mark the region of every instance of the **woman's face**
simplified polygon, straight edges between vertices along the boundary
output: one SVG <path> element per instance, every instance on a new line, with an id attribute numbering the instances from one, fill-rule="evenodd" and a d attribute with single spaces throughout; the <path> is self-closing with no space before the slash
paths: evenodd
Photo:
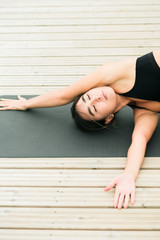
<path id="1" fill-rule="evenodd" d="M 82 95 L 77 103 L 76 108 L 81 117 L 87 120 L 91 120 L 92 119 L 96 120 L 100 120 L 105 118 L 111 114 L 113 113 L 116 108 L 116 94 L 112 88 L 110 87 L 104 86 L 106 87 L 100 87 L 94 88 L 90 90 Z"/>

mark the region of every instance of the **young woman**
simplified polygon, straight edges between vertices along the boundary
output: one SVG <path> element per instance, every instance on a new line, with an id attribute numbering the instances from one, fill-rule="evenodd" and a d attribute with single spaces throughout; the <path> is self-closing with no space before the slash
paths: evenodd
<path id="1" fill-rule="evenodd" d="M 119 209 L 128 207 L 130 200 L 132 205 L 134 204 L 135 198 L 135 182 L 138 176 L 139 170 L 143 161 L 147 144 L 156 128 L 158 121 L 158 112 L 160 112 L 160 49 L 138 58 L 134 58 L 114 63 L 107 63 L 88 75 L 78 81 L 72 85 L 64 89 L 51 92 L 27 100 L 19 96 L 17 100 L 5 99 L 1 99 L 0 106 L 0 110 L 26 110 L 32 108 L 53 107 L 67 104 L 75 100 L 72 109 L 72 113 L 79 127 L 84 129 L 95 130 L 104 128 L 113 120 L 116 113 L 125 106 L 128 105 L 132 107 L 134 114 L 134 120 L 135 124 L 132 136 L 132 142 L 129 148 L 127 156 L 127 162 L 124 173 L 114 178 L 108 186 L 103 190 L 107 191 L 111 189 L 115 186 L 116 188 L 114 200 L 114 207 Z"/>

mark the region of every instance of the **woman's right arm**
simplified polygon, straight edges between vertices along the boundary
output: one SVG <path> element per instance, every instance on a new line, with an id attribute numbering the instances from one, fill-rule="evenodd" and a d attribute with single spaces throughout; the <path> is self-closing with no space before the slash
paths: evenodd
<path id="1" fill-rule="evenodd" d="M 104 85 L 103 83 L 105 78 L 105 84 L 106 82 L 106 67 L 107 66 L 103 65 L 96 70 L 82 78 L 76 82 L 72 85 L 62 89 L 46 93 L 36 97 L 31 98 L 27 100 L 26 99 L 19 96 L 18 95 L 18 100 L 5 99 L 1 99 L 0 104 L 0 110 L 25 110 L 33 108 L 44 108 L 60 106 L 65 105 L 73 101 L 79 95 L 87 91 L 92 88 Z M 108 84 L 110 84 L 109 77 L 108 79 Z"/>

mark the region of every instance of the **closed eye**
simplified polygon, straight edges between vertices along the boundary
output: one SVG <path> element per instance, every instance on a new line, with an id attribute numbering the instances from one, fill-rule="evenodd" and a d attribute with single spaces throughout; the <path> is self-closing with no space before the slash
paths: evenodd
<path id="1" fill-rule="evenodd" d="M 91 99 L 89 95 L 87 93 L 87 95 L 90 101 L 90 99 Z"/>
<path id="2" fill-rule="evenodd" d="M 89 106 L 88 109 L 88 110 L 90 114 L 94 116 L 94 115 L 91 110 Z M 82 98 L 83 102 L 87 103 L 86 102 L 86 101 L 83 95 Z M 93 105 L 94 110 L 97 112 L 97 110 L 95 106 Z M 87 93 L 88 98 L 91 99 L 89 95 Z"/>
<path id="3" fill-rule="evenodd" d="M 84 96 L 82 96 L 82 97 L 83 102 L 86 102 L 86 99 L 85 101 Z"/>
<path id="4" fill-rule="evenodd" d="M 97 111 L 97 110 L 95 106 L 93 104 L 93 107 L 95 111 L 96 113 Z M 87 94 L 89 101 L 91 99 L 89 95 L 90 94 Z"/>
<path id="5" fill-rule="evenodd" d="M 95 112 L 97 112 L 97 110 L 95 106 L 93 105 L 94 110 L 95 108 Z"/>

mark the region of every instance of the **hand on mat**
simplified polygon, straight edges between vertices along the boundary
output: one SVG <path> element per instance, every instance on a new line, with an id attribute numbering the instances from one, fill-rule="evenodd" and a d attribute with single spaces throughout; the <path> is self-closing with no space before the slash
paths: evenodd
<path id="1" fill-rule="evenodd" d="M 19 95 L 18 96 L 18 100 L 6 99 L 0 99 L 0 110 L 26 110 L 26 106 L 25 108 L 26 102 L 27 100 Z"/>
<path id="2" fill-rule="evenodd" d="M 116 187 L 116 189 L 114 199 L 114 207 L 119 209 L 119 211 L 122 207 L 124 201 L 124 208 L 127 208 L 129 204 L 130 198 L 131 196 L 131 203 L 133 206 L 135 199 L 135 182 L 134 178 L 132 174 L 128 174 L 124 173 L 125 174 L 120 175 L 112 180 L 108 185 L 108 186 L 105 187 L 104 191 L 108 191 L 112 189 L 115 185 Z"/>

